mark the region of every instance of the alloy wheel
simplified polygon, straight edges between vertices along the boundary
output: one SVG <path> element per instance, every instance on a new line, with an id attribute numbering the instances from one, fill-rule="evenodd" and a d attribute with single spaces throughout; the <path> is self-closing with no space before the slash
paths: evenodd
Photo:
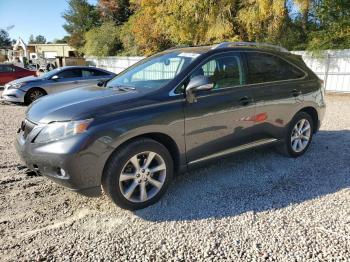
<path id="1" fill-rule="evenodd" d="M 164 159 L 158 154 L 154 152 L 150 151 L 146 151 L 137 154 L 130 158 L 125 164 L 119 177 L 119 184 L 120 190 L 123 195 L 128 201 L 135 202 L 144 202 L 149 200 L 152 198 L 160 191 L 164 184 L 166 176 L 166 165 Z"/>
<path id="2" fill-rule="evenodd" d="M 30 95 L 30 97 L 29 95 L 31 101 L 34 101 L 43 96 L 43 93 L 39 90 L 35 90 L 31 92 Z"/>
<path id="3" fill-rule="evenodd" d="M 308 145 L 310 141 L 311 135 L 311 127 L 310 122 L 306 119 L 303 118 L 297 122 L 292 131 L 291 138 L 291 146 L 293 150 L 293 151 L 298 153 L 304 150 Z"/>

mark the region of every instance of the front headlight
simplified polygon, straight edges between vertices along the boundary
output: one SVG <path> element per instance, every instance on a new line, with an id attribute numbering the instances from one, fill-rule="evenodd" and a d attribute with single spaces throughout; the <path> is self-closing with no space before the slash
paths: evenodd
<path id="1" fill-rule="evenodd" d="M 26 84 L 28 83 L 25 82 L 21 82 L 23 83 L 18 83 L 10 84 L 8 87 L 8 89 L 17 89 L 25 85 Z"/>
<path id="2" fill-rule="evenodd" d="M 63 122 L 54 122 L 49 124 L 42 129 L 35 139 L 34 142 L 39 143 L 48 142 L 58 140 L 80 134 L 86 131 L 93 119 L 88 119 L 84 120 L 75 121 Z"/>

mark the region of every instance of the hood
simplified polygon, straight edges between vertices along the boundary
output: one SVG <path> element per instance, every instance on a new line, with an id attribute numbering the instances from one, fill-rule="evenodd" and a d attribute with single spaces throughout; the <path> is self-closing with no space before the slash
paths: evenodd
<path id="1" fill-rule="evenodd" d="M 14 84 L 26 82 L 28 83 L 29 82 L 41 81 L 43 79 L 36 77 L 32 76 L 28 76 L 26 77 L 20 78 L 9 82 L 8 84 Z"/>
<path id="2" fill-rule="evenodd" d="M 45 124 L 55 121 L 65 121 L 101 117 L 105 114 L 113 111 L 115 112 L 126 108 L 130 108 L 130 101 L 141 96 L 140 92 L 135 90 L 127 91 L 122 91 L 118 89 L 93 86 L 87 86 L 42 97 L 30 105 L 26 113 L 26 118 L 32 122 Z"/>

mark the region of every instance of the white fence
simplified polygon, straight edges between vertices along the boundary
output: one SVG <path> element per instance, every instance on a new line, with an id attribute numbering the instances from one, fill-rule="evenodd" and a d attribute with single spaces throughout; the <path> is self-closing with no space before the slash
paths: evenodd
<path id="1" fill-rule="evenodd" d="M 325 81 L 326 90 L 333 92 L 350 92 L 350 48 L 345 50 L 330 50 L 319 56 L 313 56 L 309 53 L 304 51 L 296 51 L 292 53 L 302 55 L 305 62 L 319 77 Z M 115 56 L 113 57 L 106 57 L 102 58 L 90 57 L 86 57 L 86 59 L 90 65 L 102 68 L 113 72 L 118 73 L 142 59 L 144 57 L 119 57 Z"/>
<path id="2" fill-rule="evenodd" d="M 324 80 L 327 91 L 336 92 L 350 92 L 350 49 L 343 50 L 329 50 L 320 56 L 312 56 L 311 54 L 304 51 L 292 52 L 297 54 L 302 55 L 305 62 L 320 78 Z"/>

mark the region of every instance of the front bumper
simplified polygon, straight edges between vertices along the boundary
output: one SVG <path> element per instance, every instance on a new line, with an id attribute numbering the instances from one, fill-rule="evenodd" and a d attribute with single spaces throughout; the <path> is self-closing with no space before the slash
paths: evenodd
<path id="1" fill-rule="evenodd" d="M 63 140 L 40 144 L 31 142 L 40 131 L 34 129 L 25 140 L 21 131 L 17 136 L 15 142 L 16 149 L 20 157 L 28 168 L 47 177 L 55 182 L 72 190 L 87 196 L 99 196 L 101 193 L 101 181 L 102 173 L 105 161 L 100 156 L 99 152 L 91 150 L 91 139 L 88 135 L 84 134 L 78 136 L 74 136 Z"/>
<path id="2" fill-rule="evenodd" d="M 2 99 L 6 101 L 13 102 L 24 103 L 24 99 L 26 92 L 20 89 L 8 89 L 5 85 L 5 88 L 1 96 Z"/>

